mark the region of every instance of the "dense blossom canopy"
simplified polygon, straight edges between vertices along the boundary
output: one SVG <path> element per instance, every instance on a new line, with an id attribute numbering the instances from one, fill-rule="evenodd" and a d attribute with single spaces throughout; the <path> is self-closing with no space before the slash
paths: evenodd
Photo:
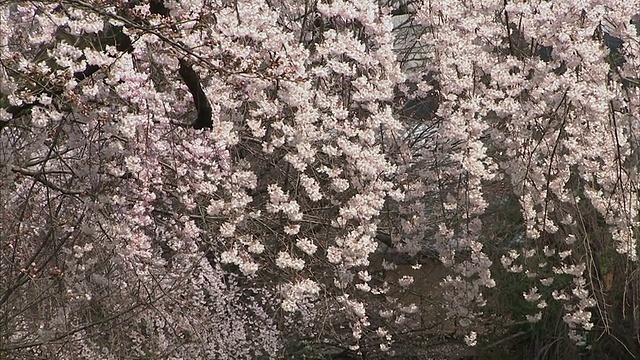
<path id="1" fill-rule="evenodd" d="M 630 292 L 622 303 L 640 335 L 640 281 L 638 274 L 640 131 L 640 45 L 637 28 L 640 5 L 633 1 L 423 1 L 404 3 L 367 0 L 334 1 L 68 0 L 0 3 L 0 352 L 68 358 L 275 358 L 292 354 L 292 344 L 317 341 L 360 354 L 397 353 L 393 338 L 420 328 L 424 305 L 411 300 L 427 257 L 434 257 L 447 269 L 440 280 L 446 313 L 471 346 L 478 341 L 489 289 L 499 286 L 496 271 L 526 278 L 530 286 L 518 297 L 533 305 L 525 320 L 534 323 L 544 318 L 548 303 L 560 304 L 567 335 L 580 346 L 587 343 L 589 331 L 608 322 L 608 274 L 616 273 L 620 291 Z M 515 220 L 505 226 L 497 215 L 507 213 Z M 397 266 L 409 264 L 401 276 Z"/>

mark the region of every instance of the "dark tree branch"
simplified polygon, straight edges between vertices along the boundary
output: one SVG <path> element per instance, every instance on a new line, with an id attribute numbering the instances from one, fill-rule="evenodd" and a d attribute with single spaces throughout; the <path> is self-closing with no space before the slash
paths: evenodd
<path id="1" fill-rule="evenodd" d="M 180 59 L 180 64 L 179 73 L 192 95 L 197 112 L 197 117 L 191 126 L 195 129 L 212 128 L 212 109 L 206 96 L 202 88 L 199 77 L 190 64 L 184 59 Z"/>
<path id="2" fill-rule="evenodd" d="M 150 13 L 153 14 L 157 14 L 163 16 L 168 17 L 170 13 L 169 9 L 165 7 L 164 2 L 163 0 L 151 0 L 149 4 L 150 6 Z"/>
<path id="3" fill-rule="evenodd" d="M 63 188 L 57 185 L 50 181 L 46 177 L 46 173 L 41 171 L 34 171 L 14 166 L 10 169 L 14 172 L 33 178 L 36 181 L 54 190 L 66 195 L 74 195 L 85 194 L 86 192 L 82 190 L 70 189 Z"/>

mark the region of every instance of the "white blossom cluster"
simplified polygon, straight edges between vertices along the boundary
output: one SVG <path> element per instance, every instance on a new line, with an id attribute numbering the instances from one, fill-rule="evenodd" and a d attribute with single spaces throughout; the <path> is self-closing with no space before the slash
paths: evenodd
<path id="1" fill-rule="evenodd" d="M 393 16 L 397 1 L 349 0 L 292 1 L 240 0 L 66 1 L 7 1 L 0 2 L 0 250 L 3 260 L 0 289 L 11 289 L 3 296 L 8 357 L 27 358 L 56 353 L 62 358 L 278 358 L 286 350 L 282 340 L 331 337 L 342 346 L 364 353 L 375 335 L 375 351 L 393 352 L 395 334 L 410 331 L 421 314 L 422 303 L 399 298 L 416 292 L 421 283 L 420 261 L 433 251 L 447 274 L 440 281 L 448 315 L 465 328 L 467 346 L 478 344 L 488 289 L 499 286 L 496 266 L 532 285 L 516 295 L 536 307 L 525 319 L 539 323 L 552 302 L 561 303 L 569 337 L 581 346 L 598 323 L 596 305 L 607 308 L 609 285 L 624 293 L 637 284 L 638 257 L 640 98 L 640 39 L 629 19 L 640 11 L 637 0 L 577 0 L 533 2 L 486 0 L 410 2 L 405 15 Z M 599 280 L 608 263 L 628 261 L 612 286 Z M 401 273 L 395 257 L 409 257 L 415 272 Z M 508 226 L 519 226 L 515 240 L 503 238 Z M 379 278 L 379 273 L 398 275 L 393 281 Z M 620 39 L 619 47 L 611 49 L 608 38 Z M 490 250 L 502 255 L 495 265 Z"/>

